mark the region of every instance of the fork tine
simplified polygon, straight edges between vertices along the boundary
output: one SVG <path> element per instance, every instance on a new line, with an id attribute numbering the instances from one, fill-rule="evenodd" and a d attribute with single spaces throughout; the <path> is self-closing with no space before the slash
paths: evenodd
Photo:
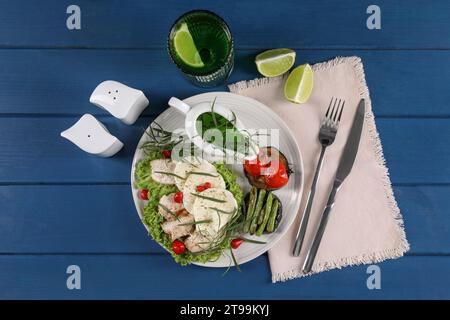
<path id="1" fill-rule="evenodd" d="M 333 119 L 336 115 L 337 111 L 338 112 L 340 102 L 340 98 L 338 103 L 338 99 L 336 97 L 335 102 L 333 105 L 333 108 L 331 113 L 329 117 L 330 122 L 331 121 L 335 121 Z"/>
<path id="2" fill-rule="evenodd" d="M 341 108 L 337 121 L 339 123 L 341 119 L 342 114 L 345 104 L 345 100 L 344 100 L 342 105 Z"/>
<path id="3" fill-rule="evenodd" d="M 338 115 L 340 111 L 341 105 L 341 100 L 340 98 L 337 106 L 336 111 L 333 116 L 332 121 L 335 122 L 336 122 Z"/>
<path id="4" fill-rule="evenodd" d="M 326 115 L 326 119 L 328 120 L 332 118 L 332 114 L 333 114 L 335 106 L 337 99 L 338 98 L 334 98 L 334 102 L 333 100 L 332 106 L 330 103 L 331 110 L 330 108 L 330 112 Z"/>
<path id="5" fill-rule="evenodd" d="M 326 112 L 325 118 L 327 118 L 331 107 L 333 101 L 333 97 L 332 97 L 328 108 Z"/>

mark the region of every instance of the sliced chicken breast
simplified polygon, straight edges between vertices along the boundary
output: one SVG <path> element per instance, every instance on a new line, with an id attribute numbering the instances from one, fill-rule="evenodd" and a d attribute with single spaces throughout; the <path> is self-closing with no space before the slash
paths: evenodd
<path id="1" fill-rule="evenodd" d="M 177 214 L 180 214 L 180 211 L 184 209 L 184 207 L 183 203 L 177 203 L 174 201 L 174 197 L 175 193 L 171 193 L 162 197 L 161 198 L 159 202 L 158 211 L 166 220 L 171 221 L 176 219 Z"/>
<path id="2" fill-rule="evenodd" d="M 178 239 L 184 236 L 186 236 L 190 234 L 194 229 L 194 218 L 193 216 L 188 214 L 188 215 L 179 216 L 178 219 L 171 221 L 167 221 L 161 224 L 161 226 L 164 232 L 170 235 L 172 240 Z M 182 225 L 184 224 L 190 224 L 188 225 Z"/>

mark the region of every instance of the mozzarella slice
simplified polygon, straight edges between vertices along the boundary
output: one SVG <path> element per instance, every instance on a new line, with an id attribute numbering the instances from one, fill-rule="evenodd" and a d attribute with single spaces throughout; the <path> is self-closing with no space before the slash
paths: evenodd
<path id="1" fill-rule="evenodd" d="M 166 220 L 171 221 L 177 219 L 175 218 L 177 217 L 172 214 L 177 214 L 179 211 L 184 209 L 184 205 L 182 203 L 178 203 L 174 201 L 174 197 L 175 193 L 173 193 L 166 195 L 162 196 L 159 202 L 158 211 Z M 166 208 L 171 211 L 169 213 L 166 209 Z"/>
<path id="2" fill-rule="evenodd" d="M 177 162 L 174 170 L 174 173 L 178 176 L 186 178 L 189 172 L 194 171 L 217 173 L 216 168 L 212 164 L 205 160 L 198 157 L 190 156 L 185 158 L 181 159 L 181 161 Z M 185 183 L 185 179 L 180 179 L 182 178 L 174 177 L 175 183 L 179 190 L 183 190 L 184 185 Z"/>
<path id="3" fill-rule="evenodd" d="M 169 159 L 158 159 L 150 162 L 151 170 L 151 176 L 153 180 L 162 184 L 175 184 L 174 176 L 169 174 L 174 172 L 175 164 Z"/>
<path id="4" fill-rule="evenodd" d="M 206 172 L 210 175 L 194 174 L 190 174 L 185 181 L 183 188 L 183 203 L 187 211 L 191 213 L 193 208 L 196 197 L 192 195 L 192 193 L 197 193 L 196 188 L 201 185 L 207 182 L 211 183 L 211 188 L 225 189 L 226 185 L 224 180 L 220 174 L 217 171 L 213 173 L 209 172 Z M 195 172 L 199 173 L 201 172 L 196 170 Z"/>
<path id="5" fill-rule="evenodd" d="M 196 222 L 209 220 L 212 222 L 206 223 L 202 223 L 196 224 L 196 230 L 203 234 L 206 234 L 213 237 L 217 235 L 222 228 L 229 222 L 237 208 L 237 203 L 233 195 L 230 191 L 224 189 L 210 188 L 198 194 L 202 197 L 193 196 L 196 198 L 191 214 L 193 215 Z M 206 197 L 218 200 L 219 201 L 215 201 L 203 198 Z"/>

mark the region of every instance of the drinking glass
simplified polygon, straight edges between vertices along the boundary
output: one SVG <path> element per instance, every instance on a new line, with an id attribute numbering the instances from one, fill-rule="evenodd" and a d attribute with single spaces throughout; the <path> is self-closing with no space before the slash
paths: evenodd
<path id="1" fill-rule="evenodd" d="M 170 31 L 168 39 L 168 51 L 171 59 L 186 78 L 194 84 L 201 87 L 211 87 L 216 86 L 224 82 L 229 76 L 233 68 L 234 62 L 233 41 L 231 33 L 225 21 L 217 15 L 209 11 L 203 10 L 194 10 L 186 13 L 179 17 L 173 25 Z"/>

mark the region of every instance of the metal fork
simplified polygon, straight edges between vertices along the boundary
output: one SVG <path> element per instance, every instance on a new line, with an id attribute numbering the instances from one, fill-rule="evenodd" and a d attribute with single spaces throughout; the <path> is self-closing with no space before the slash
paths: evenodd
<path id="1" fill-rule="evenodd" d="M 319 140 L 322 146 L 320 155 L 312 183 L 306 207 L 305 207 L 304 211 L 294 246 L 293 253 L 294 256 L 299 256 L 300 254 L 307 228 L 307 226 L 315 194 L 316 188 L 320 173 L 326 148 L 334 142 L 345 104 L 344 100 L 331 98 L 331 100 L 325 116 L 322 122 L 319 133 Z"/>

